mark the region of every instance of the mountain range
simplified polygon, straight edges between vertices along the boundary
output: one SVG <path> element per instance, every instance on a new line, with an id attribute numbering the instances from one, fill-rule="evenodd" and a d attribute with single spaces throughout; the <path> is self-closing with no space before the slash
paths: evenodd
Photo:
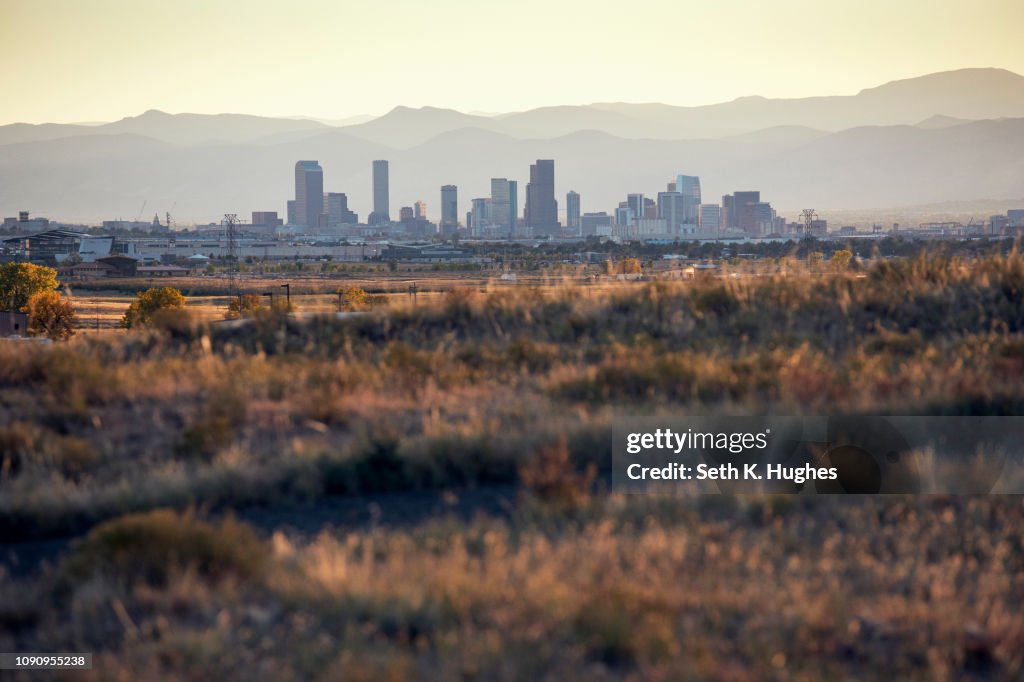
<path id="1" fill-rule="evenodd" d="M 746 97 L 720 104 L 694 107 L 617 103 L 553 107 L 485 116 L 432 107 L 398 107 L 383 116 L 338 126 L 311 119 L 235 115 L 169 114 L 153 110 L 114 122 L 96 125 L 53 124 L 0 126 L 0 212 L 9 216 L 22 209 L 57 218 L 90 222 L 113 218 L 135 219 L 141 204 L 162 213 L 173 208 L 180 222 L 216 220 L 222 213 L 283 209 L 292 192 L 294 161 L 317 158 L 324 169 L 325 190 L 348 192 L 351 207 L 366 218 L 370 201 L 370 161 L 380 158 L 390 159 L 392 213 L 420 198 L 436 210 L 440 184 L 458 184 L 462 211 L 473 197 L 489 194 L 489 177 L 519 179 L 523 199 L 529 164 L 539 157 L 556 160 L 556 193 L 578 190 L 584 210 L 611 210 L 629 191 L 656 195 L 678 172 L 701 176 L 706 202 L 737 189 L 757 189 L 777 207 L 862 208 L 924 204 L 951 200 L 1012 199 L 1024 197 L 1024 77 L 1001 69 L 965 69 L 892 82 L 849 96 L 773 99 Z"/>

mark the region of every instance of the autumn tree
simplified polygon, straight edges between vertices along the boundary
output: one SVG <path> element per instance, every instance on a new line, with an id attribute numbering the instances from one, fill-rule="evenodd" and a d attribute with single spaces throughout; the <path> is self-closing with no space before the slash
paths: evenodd
<path id="1" fill-rule="evenodd" d="M 636 258 L 624 258 L 616 262 L 610 260 L 606 262 L 606 273 L 610 275 L 625 274 L 638 274 L 642 272 L 642 264 L 640 260 Z"/>
<path id="2" fill-rule="evenodd" d="M 366 310 L 370 305 L 370 296 L 364 289 L 357 287 L 343 287 L 337 290 L 339 298 L 338 307 L 340 311 L 357 311 Z"/>
<path id="3" fill-rule="evenodd" d="M 73 304 L 70 300 L 61 296 L 58 292 L 50 290 L 36 292 L 29 300 L 27 306 L 29 330 L 30 334 L 47 337 L 52 340 L 66 340 L 74 334 L 74 329 L 77 319 Z"/>
<path id="4" fill-rule="evenodd" d="M 264 309 L 262 302 L 262 297 L 256 294 L 243 294 L 243 295 L 233 298 L 229 304 L 225 319 L 233 320 L 243 317 L 249 317 L 258 313 Z"/>
<path id="5" fill-rule="evenodd" d="M 33 295 L 42 292 L 55 290 L 57 286 L 57 272 L 52 268 L 21 262 L 0 264 L 0 310 L 9 310 L 24 311 Z"/>
<path id="6" fill-rule="evenodd" d="M 184 310 L 185 299 L 179 290 L 169 287 L 151 288 L 136 295 L 136 300 L 131 303 L 121 320 L 121 326 L 125 328 L 132 328 L 151 324 L 155 316 L 162 311 L 177 310 Z"/>
<path id="7" fill-rule="evenodd" d="M 834 251 L 831 261 L 835 268 L 841 271 L 846 270 L 849 266 L 853 256 L 852 252 L 850 250 L 842 249 Z"/>

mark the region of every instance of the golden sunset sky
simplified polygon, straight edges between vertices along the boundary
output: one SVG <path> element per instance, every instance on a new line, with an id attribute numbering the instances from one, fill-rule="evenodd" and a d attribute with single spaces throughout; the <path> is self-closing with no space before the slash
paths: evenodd
<path id="1" fill-rule="evenodd" d="M 237 112 L 264 115 L 300 115 L 334 119 L 361 114 L 382 114 L 396 105 L 449 107 L 465 111 L 514 111 L 549 105 L 614 101 L 706 104 L 748 95 L 791 97 L 853 93 L 892 80 L 965 67 L 1000 67 L 1024 74 L 1024 3 L 1020 0 L 635 0 L 631 2 L 586 2 L 579 0 L 373 0 L 294 0 L 287 2 L 247 0 L 0 0 L 0 84 L 4 85 L 0 123 L 109 121 L 154 108 L 170 112 Z"/>

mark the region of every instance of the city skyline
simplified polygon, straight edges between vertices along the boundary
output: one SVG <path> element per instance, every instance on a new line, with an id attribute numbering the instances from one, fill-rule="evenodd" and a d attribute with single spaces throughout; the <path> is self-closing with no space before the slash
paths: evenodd
<path id="1" fill-rule="evenodd" d="M 561 108 L 493 119 L 431 109 L 406 109 L 361 125 L 334 128 L 317 122 L 235 116 L 171 115 L 155 113 L 102 126 L 0 126 L 0 209 L 9 217 L 22 210 L 60 220 L 93 222 L 137 218 L 147 211 L 171 212 L 178 224 L 201 224 L 225 213 L 269 209 L 265 197 L 274 196 L 298 159 L 318 159 L 331 176 L 324 189 L 338 194 L 317 208 L 315 190 L 305 201 L 308 213 L 326 215 L 328 223 L 339 223 L 349 211 L 370 217 L 374 185 L 379 185 L 382 219 L 424 197 L 440 213 L 436 187 L 456 184 L 465 202 L 491 194 L 503 215 L 504 184 L 494 191 L 493 179 L 516 181 L 518 210 L 529 197 L 527 160 L 550 158 L 559 161 L 558 183 L 549 194 L 558 220 L 567 219 L 566 190 L 580 193 L 580 214 L 611 209 L 622 196 L 641 190 L 660 205 L 675 202 L 678 206 L 661 210 L 675 223 L 695 224 L 700 195 L 716 198 L 735 188 L 758 187 L 790 216 L 809 205 L 821 209 L 896 208 L 955 200 L 1019 199 L 1024 160 L 1024 77 L 1004 70 L 984 69 L 940 73 L 877 87 L 855 97 L 768 101 L 753 98 L 707 108 L 679 108 L 655 105 Z M 661 191 L 683 171 L 700 175 L 702 187 L 693 187 L 688 198 Z M 391 160 L 390 169 L 374 175 L 373 161 Z"/>
<path id="2" fill-rule="evenodd" d="M 331 119 L 381 114 L 398 105 L 446 107 L 468 112 L 519 111 L 544 106 L 601 102 L 662 102 L 690 107 L 754 95 L 775 98 L 854 94 L 879 83 L 964 67 L 998 67 L 1024 74 L 1024 57 L 1014 27 L 1024 23 L 1024 5 L 1010 0 L 992 0 L 983 7 L 961 0 L 910 2 L 811 3 L 804 0 L 782 0 L 776 3 L 674 3 L 663 0 L 641 1 L 633 14 L 646 33 L 640 43 L 622 35 L 620 10 L 569 0 L 554 4 L 525 0 L 515 12 L 479 3 L 448 0 L 426 6 L 404 1 L 349 5 L 311 0 L 300 14 L 280 2 L 235 2 L 163 5 L 106 0 L 87 3 L 9 0 L 0 12 L 0 37 L 8 48 L 0 74 L 12 96 L 0 114 L 0 123 L 114 121 L 149 109 L 202 113 L 240 112 L 268 116 L 304 116 Z M 531 50 L 513 59 L 502 53 L 480 54 L 458 36 L 481 25 L 509 38 L 530 34 Z M 508 88 L 503 84 L 531 72 L 530 88 Z M 700 68 L 687 66 L 686 56 L 700 55 Z M 608 50 L 580 50 L 581 45 L 607 44 Z M 339 26 L 358 28 L 336 38 Z M 345 88 L 323 87 L 328 82 L 345 83 Z M 672 79 L 684 85 L 666 89 Z"/>

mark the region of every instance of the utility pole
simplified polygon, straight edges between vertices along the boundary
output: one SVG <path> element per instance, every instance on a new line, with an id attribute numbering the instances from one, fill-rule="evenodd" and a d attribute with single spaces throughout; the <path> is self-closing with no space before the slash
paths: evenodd
<path id="1" fill-rule="evenodd" d="M 801 213 L 801 217 L 803 221 L 804 228 L 804 237 L 810 237 L 813 225 L 813 223 L 818 217 L 814 209 L 804 209 Z"/>
<path id="2" fill-rule="evenodd" d="M 226 255 L 228 271 L 229 289 L 232 294 L 238 294 L 238 252 L 237 229 L 238 219 L 237 214 L 224 214 L 223 223 L 225 225 L 226 247 Z"/>
<path id="3" fill-rule="evenodd" d="M 291 307 L 290 302 L 290 283 L 286 283 L 279 286 L 286 289 L 286 300 L 289 311 Z"/>

